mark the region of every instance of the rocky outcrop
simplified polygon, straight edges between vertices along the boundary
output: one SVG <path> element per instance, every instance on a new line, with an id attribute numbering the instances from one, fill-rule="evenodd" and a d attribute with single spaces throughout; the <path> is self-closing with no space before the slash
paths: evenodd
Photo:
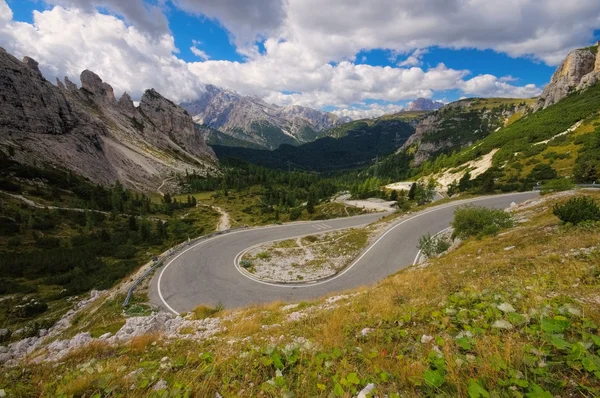
<path id="1" fill-rule="evenodd" d="M 25 56 L 26 63 L 22 63 L 3 50 L 0 50 L 0 91 L 2 100 L 0 104 L 0 133 L 4 138 L 7 133 L 23 131 L 28 131 L 33 134 L 47 134 L 60 135 L 70 131 L 77 125 L 77 121 L 67 100 L 63 94 L 42 77 L 35 61 Z"/>
<path id="2" fill-rule="evenodd" d="M 536 110 L 545 108 L 556 103 L 570 94 L 571 92 L 585 89 L 597 83 L 600 78 L 600 56 L 598 53 L 598 45 L 600 42 L 594 46 L 587 48 L 575 50 L 571 52 L 557 69 L 553 75 L 550 82 L 545 88 L 539 98 L 534 108 Z"/>
<path id="3" fill-rule="evenodd" d="M 236 139 L 259 145 L 269 149 L 274 149 L 283 143 L 295 145 L 312 141 L 316 139 L 319 133 L 344 122 L 332 113 L 324 112 L 296 105 L 283 107 L 269 104 L 256 97 L 243 96 L 238 93 L 211 85 L 207 85 L 205 91 L 197 101 L 181 104 L 193 117 L 197 123 L 216 129 Z"/>
<path id="4" fill-rule="evenodd" d="M 152 90 L 147 93 L 140 109 L 135 107 L 130 96 L 126 93 L 116 102 L 113 88 L 92 71 L 86 70 L 81 74 L 81 89 L 67 78 L 62 82 L 58 81 L 56 86 L 47 81 L 40 72 L 37 62 L 26 56 L 23 62 L 0 49 L 0 149 L 5 153 L 12 152 L 14 160 L 22 163 L 67 168 L 99 184 L 111 184 L 118 180 L 125 185 L 138 190 L 154 191 L 161 182 L 174 174 L 196 171 L 202 175 L 216 170 L 216 159 L 213 152 L 206 144 L 201 133 L 195 130 L 192 117 L 182 109 Z"/>
<path id="5" fill-rule="evenodd" d="M 42 73 L 39 69 L 39 63 L 33 59 L 27 56 L 25 56 L 23 60 L 23 63 L 33 71 L 40 77 L 42 77 Z"/>
<path id="6" fill-rule="evenodd" d="M 95 100 L 107 105 L 115 105 L 116 103 L 113 87 L 108 84 L 103 82 L 99 76 L 93 72 L 88 70 L 84 70 L 81 74 L 80 78 L 82 86 L 82 89 L 86 90 L 92 94 L 92 96 Z"/>
<path id="7" fill-rule="evenodd" d="M 125 92 L 118 101 L 118 106 L 120 110 L 126 114 L 131 117 L 134 117 L 136 114 L 136 109 L 132 99 L 131 99 L 130 95 L 126 92 Z"/>

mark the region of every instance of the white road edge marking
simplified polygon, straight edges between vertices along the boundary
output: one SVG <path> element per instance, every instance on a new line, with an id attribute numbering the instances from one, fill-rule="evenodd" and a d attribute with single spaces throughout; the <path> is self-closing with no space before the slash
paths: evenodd
<path id="1" fill-rule="evenodd" d="M 207 239 L 197 243 L 183 251 L 176 256 L 167 263 L 162 269 L 159 275 L 157 282 L 157 288 L 159 297 L 163 304 L 174 314 L 178 316 L 180 314 L 169 305 L 166 301 L 162 294 L 161 287 L 162 276 L 167 269 L 175 260 L 188 251 L 196 247 L 212 240 L 220 237 L 225 235 L 218 235 L 214 237 Z M 259 227 L 256 229 L 274 229 L 293 225 L 310 224 L 314 222 L 299 222 L 299 223 L 279 225 L 263 227 Z M 231 235 L 243 232 L 251 231 L 253 229 L 247 230 L 242 230 L 228 233 L 227 235 Z M 354 216 L 357 218 L 364 216 L 369 216 L 373 214 L 366 214 L 364 215 Z M 301 235 L 304 236 L 312 235 L 313 234 Z M 367 224 L 360 224 L 359 227 Z M 349 228 L 345 227 L 341 229 Z"/>
<path id="2" fill-rule="evenodd" d="M 328 280 L 304 286 L 288 286 L 259 281 L 249 278 L 240 271 L 237 263 L 238 257 L 242 252 L 238 253 L 234 260 L 234 265 L 238 271 L 247 278 L 270 286 L 295 288 L 302 287 L 310 287 L 329 282 L 342 276 L 358 263 L 369 251 L 391 231 L 404 223 L 429 213 L 457 205 L 457 204 L 470 203 L 497 197 L 531 194 L 528 190 L 527 192 L 506 194 L 467 200 L 455 202 L 435 208 L 426 212 L 420 213 L 393 226 L 389 229 L 368 248 L 363 254 L 341 273 Z M 201 241 L 181 252 L 162 268 L 157 283 L 157 288 L 159 297 L 165 306 L 175 315 L 181 315 L 169 305 L 164 298 L 161 291 L 161 283 L 163 274 L 175 260 L 188 251 L 202 244 L 224 235 L 220 235 L 209 239 Z M 282 228 L 290 224 L 278 226 L 260 227 L 261 229 Z M 246 230 L 236 231 L 226 235 L 230 235 L 238 233 L 252 231 Z M 356 216 L 357 218 L 362 216 Z M 305 223 L 309 224 L 310 222 Z"/>
<path id="3" fill-rule="evenodd" d="M 272 283 L 253 278 L 240 269 L 239 260 L 241 254 L 242 254 L 249 249 L 245 249 L 236 256 L 234 260 L 234 267 L 244 276 L 250 280 L 266 285 L 283 288 L 308 288 L 331 282 L 342 276 L 349 271 L 381 241 L 385 236 L 396 228 L 405 223 L 427 214 L 444 209 L 467 203 L 471 203 L 484 200 L 506 196 L 511 196 L 518 195 L 529 194 L 532 192 L 528 191 L 527 192 L 496 195 L 489 197 L 484 197 L 473 199 L 468 199 L 451 203 L 426 211 L 417 214 L 396 224 L 390 228 L 384 233 L 370 246 L 349 266 L 345 268 L 342 272 L 328 279 L 312 283 L 308 283 L 304 285 L 288 285 Z M 270 241 L 261 243 L 270 243 Z"/>

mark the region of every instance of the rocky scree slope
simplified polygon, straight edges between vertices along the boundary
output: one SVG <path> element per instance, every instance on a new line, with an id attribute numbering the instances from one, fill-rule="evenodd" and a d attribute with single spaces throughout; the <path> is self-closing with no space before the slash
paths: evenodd
<path id="1" fill-rule="evenodd" d="M 118 180 L 127 186 L 144 191 L 152 191 L 168 176 L 188 170 L 203 174 L 216 170 L 216 159 L 213 152 L 205 143 L 202 135 L 196 130 L 191 115 L 152 89 L 145 92 L 138 108 L 126 92 L 117 102 L 112 88 L 93 72 L 86 70 L 81 73 L 81 89 L 67 78 L 54 85 L 45 79 L 40 72 L 36 61 L 26 56 L 22 62 L 0 48 L 0 150 L 11 155 L 18 162 L 39 166 L 43 164 L 66 168 L 99 184 L 111 184 Z"/>
<path id="2" fill-rule="evenodd" d="M 597 83 L 600 79 L 600 56 L 598 52 L 600 41 L 593 46 L 581 49 L 577 49 L 568 54 L 566 58 L 554 73 L 549 84 L 545 88 L 534 107 L 535 110 L 542 109 L 556 103 L 567 96 L 574 91 L 579 91 L 590 87 Z"/>
<path id="3" fill-rule="evenodd" d="M 267 103 L 257 97 L 247 96 L 211 85 L 207 85 L 205 93 L 196 101 L 181 104 L 193 117 L 196 122 L 218 130 L 236 139 L 255 144 L 267 149 L 274 149 L 283 143 L 297 145 L 313 141 L 319 132 L 330 128 L 347 120 L 339 118 L 333 114 L 295 105 L 282 107 Z"/>

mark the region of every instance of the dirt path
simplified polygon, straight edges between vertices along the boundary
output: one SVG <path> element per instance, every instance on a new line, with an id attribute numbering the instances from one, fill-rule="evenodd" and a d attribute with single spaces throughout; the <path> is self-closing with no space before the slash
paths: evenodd
<path id="1" fill-rule="evenodd" d="M 156 191 L 162 196 L 164 196 L 164 194 L 161 190 L 167 181 L 169 181 L 175 178 L 176 177 L 170 177 L 165 179 L 164 179 L 161 184 L 157 189 Z"/>
<path id="2" fill-rule="evenodd" d="M 221 217 L 217 227 L 217 231 L 222 231 L 227 230 L 231 228 L 230 215 L 225 211 L 219 207 L 215 206 L 212 206 L 215 210 L 221 214 Z"/>
<path id="3" fill-rule="evenodd" d="M 14 198 L 22 201 L 32 207 L 43 209 L 59 210 L 63 210 L 79 212 L 91 212 L 103 214 L 107 215 L 110 213 L 104 211 L 88 209 L 77 208 L 65 207 L 60 207 L 47 205 L 43 205 L 25 197 L 21 195 L 14 194 L 4 191 L 0 191 L 0 193 L 10 196 Z"/>

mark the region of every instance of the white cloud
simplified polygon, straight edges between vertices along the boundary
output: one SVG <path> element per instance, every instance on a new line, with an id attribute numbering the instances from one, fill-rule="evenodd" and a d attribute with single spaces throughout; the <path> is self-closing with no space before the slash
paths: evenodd
<path id="1" fill-rule="evenodd" d="M 372 104 L 367 106 L 354 106 L 349 108 L 341 109 L 337 109 L 332 112 L 333 113 L 340 117 L 348 117 L 354 120 L 361 119 L 378 117 L 386 114 L 390 114 L 399 112 L 405 109 L 402 105 L 390 104 L 383 105 L 377 104 Z"/>
<path id="2" fill-rule="evenodd" d="M 415 49 L 414 52 L 403 61 L 399 62 L 397 65 L 402 67 L 407 66 L 418 66 L 422 65 L 422 59 L 424 55 L 428 53 L 428 49 Z"/>
<path id="3" fill-rule="evenodd" d="M 460 88 L 464 93 L 484 97 L 527 98 L 534 97 L 540 94 L 540 89 L 534 85 L 530 84 L 520 87 L 516 87 L 509 84 L 501 78 L 500 79 L 492 75 L 488 74 L 477 76 L 462 83 Z"/>
<path id="4" fill-rule="evenodd" d="M 13 15 L 12 11 L 8 5 L 4 1 L 0 1 L 0 23 L 6 23 L 11 21 L 13 17 Z"/>
<path id="5" fill-rule="evenodd" d="M 33 13 L 33 24 L 17 22 L 0 18 L 0 45 L 17 57 L 28 55 L 40 62 L 41 71 L 52 82 L 56 76 L 67 76 L 75 82 L 79 81 L 79 74 L 85 69 L 93 70 L 105 81 L 112 85 L 118 94 L 127 90 L 134 99 L 139 99 L 145 89 L 153 87 L 165 95 L 176 100 L 196 98 L 204 86 L 188 68 L 186 63 L 173 54 L 177 52 L 173 37 L 167 33 L 155 39 L 132 26 L 128 26 L 121 20 L 113 16 L 87 12 L 76 9 L 67 9 L 57 6 L 51 10 Z M 6 6 L 5 0 L 0 0 L 0 11 Z"/>
<path id="6" fill-rule="evenodd" d="M 202 43 L 196 40 L 193 40 L 193 44 L 191 48 L 190 46 L 190 51 L 196 56 L 200 58 L 201 60 L 205 61 L 209 59 L 210 59 L 210 57 L 207 53 L 197 47 Z"/>
<path id="7" fill-rule="evenodd" d="M 458 0 L 441 1 L 437 0 L 327 0 L 288 0 L 287 17 L 284 28 L 286 38 L 298 42 L 301 47 L 311 50 L 319 59 L 329 61 L 351 58 L 362 49 L 382 48 L 402 53 L 434 46 L 461 48 L 491 49 L 507 53 L 511 56 L 532 56 L 553 65 L 559 62 L 570 49 L 589 43 L 600 21 L 600 2 L 596 0 L 515 0 L 497 1 L 475 0 L 468 1 Z"/>
<path id="8" fill-rule="evenodd" d="M 370 117 L 396 110 L 397 105 L 361 105 L 366 101 L 382 101 L 391 103 L 423 97 L 430 98 L 437 92 L 459 90 L 468 95 L 486 96 L 527 97 L 539 94 L 540 89 L 534 85 L 518 86 L 510 76 L 496 77 L 491 75 L 471 76 L 469 71 L 452 69 L 443 64 L 427 68 L 422 66 L 422 58 L 430 45 L 461 47 L 493 48 L 517 56 L 531 53 L 542 59 L 553 59 L 575 43 L 589 38 L 590 21 L 598 21 L 598 5 L 587 0 L 571 1 L 570 8 L 558 7 L 558 1 L 548 0 L 544 6 L 533 0 L 509 0 L 508 16 L 500 12 L 505 6 L 477 0 L 467 9 L 463 1 L 452 0 L 442 3 L 433 0 L 415 1 L 374 0 L 370 2 L 354 0 L 288 0 L 284 3 L 274 0 L 259 1 L 174 0 L 174 4 L 191 13 L 218 19 L 230 32 L 232 38 L 249 57 L 244 63 L 210 59 L 195 40 L 190 50 L 202 61 L 187 63 L 178 58 L 174 39 L 159 17 L 153 24 L 148 18 L 165 6 L 163 0 L 158 0 L 159 6 L 146 6 L 139 0 L 124 2 L 113 0 L 50 0 L 72 8 L 57 7 L 41 12 L 35 12 L 33 24 L 15 22 L 5 0 L 0 0 L 0 45 L 19 57 L 29 55 L 38 60 L 47 79 L 65 75 L 76 81 L 81 71 L 88 68 L 96 72 L 118 92 L 127 91 L 137 100 L 145 88 L 153 87 L 176 102 L 198 98 L 206 83 L 230 88 L 247 95 L 256 95 L 271 103 L 296 104 L 314 107 L 335 106 L 337 114 L 355 117 Z M 398 67 L 384 67 L 353 63 L 360 50 L 382 48 L 409 55 Z M 251 50 L 252 42 L 258 37 L 266 37 L 263 54 Z M 97 13 L 94 7 L 101 6 L 125 18 Z M 575 28 L 568 24 L 577 16 L 581 19 Z M 564 22 L 560 22 L 559 14 L 564 14 Z M 523 26 L 511 20 L 515 17 Z"/>
<path id="9" fill-rule="evenodd" d="M 229 31 L 240 52 L 249 55 L 255 52 L 250 49 L 254 41 L 259 38 L 265 38 L 280 28 L 285 18 L 285 5 L 283 0 L 171 0 L 177 7 L 196 15 L 201 15 L 218 21 Z"/>
<path id="10" fill-rule="evenodd" d="M 168 22 L 166 17 L 159 6 L 149 5 L 142 0 L 43 0 L 49 4 L 58 5 L 67 8 L 76 8 L 91 14 L 96 13 L 96 7 L 101 7 L 109 11 L 124 17 L 127 22 L 136 26 L 137 29 L 154 37 L 158 37 L 165 33 L 169 32 Z"/>

